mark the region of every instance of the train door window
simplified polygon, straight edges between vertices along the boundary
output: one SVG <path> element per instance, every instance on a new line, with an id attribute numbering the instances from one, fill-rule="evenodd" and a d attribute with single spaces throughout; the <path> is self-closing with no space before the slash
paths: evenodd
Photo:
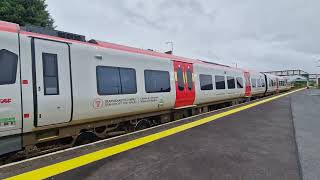
<path id="1" fill-rule="evenodd" d="M 227 80 L 228 89 L 235 89 L 235 81 L 234 77 L 229 76 L 228 75 Z"/>
<path id="2" fill-rule="evenodd" d="M 241 88 L 239 89 L 243 88 L 243 79 L 240 77 L 238 77 L 236 78 L 237 88 Z"/>
<path id="3" fill-rule="evenodd" d="M 133 94 L 137 93 L 136 78 L 136 72 L 134 69 L 130 68 L 124 68 L 105 66 L 97 66 L 96 68 L 97 80 L 97 84 L 98 94 L 101 95 L 106 95 L 127 94 Z"/>
<path id="4" fill-rule="evenodd" d="M 212 76 L 210 75 L 200 74 L 199 77 L 201 90 L 213 90 Z"/>
<path id="5" fill-rule="evenodd" d="M 44 95 L 59 95 L 59 88 L 58 69 L 58 63 L 57 54 L 42 53 L 43 69 L 44 90 Z"/>
<path id="6" fill-rule="evenodd" d="M 215 77 L 216 89 L 219 90 L 227 88 L 225 86 L 225 77 L 223 76 L 216 75 Z"/>
<path id="7" fill-rule="evenodd" d="M 145 83 L 145 89 L 147 93 L 154 93 L 165 92 L 169 92 L 171 91 L 170 82 L 170 76 L 169 72 L 165 71 L 151 70 L 146 70 L 144 71 Z"/>
<path id="8" fill-rule="evenodd" d="M 184 74 L 183 76 L 183 70 L 180 68 L 177 69 L 177 74 L 178 88 L 181 92 L 182 91 L 184 90 L 184 76 L 183 78 Z"/>
<path id="9" fill-rule="evenodd" d="M 4 49 L 3 49 L 1 50 L 0 51 L 0 85 L 10 84 L 14 84 L 16 81 L 17 65 L 18 61 L 18 57 L 16 54 Z"/>
<path id="10" fill-rule="evenodd" d="M 193 86 L 193 80 L 192 73 L 190 69 L 189 68 L 186 72 L 187 76 L 187 82 L 189 91 L 190 90 L 192 90 Z"/>

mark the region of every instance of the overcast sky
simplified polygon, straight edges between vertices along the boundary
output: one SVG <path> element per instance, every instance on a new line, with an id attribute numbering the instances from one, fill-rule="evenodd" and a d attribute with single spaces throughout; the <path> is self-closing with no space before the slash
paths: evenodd
<path id="1" fill-rule="evenodd" d="M 320 72 L 316 62 L 320 57 L 320 0 L 192 0 L 80 0 L 47 0 L 49 12 L 55 20 L 55 24 L 59 30 L 82 34 L 87 36 L 87 40 L 96 39 L 146 49 L 153 49 L 163 52 L 171 48 L 165 42 L 174 41 L 174 54 L 186 57 L 205 60 L 235 66 L 235 62 L 240 67 L 253 69 L 261 71 L 292 69 L 301 69 L 311 73 Z"/>

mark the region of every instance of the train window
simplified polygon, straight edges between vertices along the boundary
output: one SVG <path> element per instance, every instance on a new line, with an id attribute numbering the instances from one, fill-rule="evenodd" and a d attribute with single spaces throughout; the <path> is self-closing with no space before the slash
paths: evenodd
<path id="1" fill-rule="evenodd" d="M 235 89 L 235 81 L 234 77 L 229 76 L 228 75 L 227 80 L 228 89 Z"/>
<path id="2" fill-rule="evenodd" d="M 136 76 L 136 71 L 134 69 L 130 68 L 119 68 L 120 72 L 121 87 L 122 91 L 121 94 L 133 94 L 137 93 Z"/>
<path id="3" fill-rule="evenodd" d="M 184 90 L 184 77 L 183 72 L 181 68 L 178 68 L 177 70 L 177 74 L 178 88 L 181 92 L 182 91 Z"/>
<path id="4" fill-rule="evenodd" d="M 237 88 L 243 88 L 243 79 L 241 77 L 238 77 L 236 78 Z"/>
<path id="5" fill-rule="evenodd" d="M 136 72 L 134 69 L 130 68 L 111 67 L 109 66 L 97 66 L 96 68 L 97 80 L 97 84 L 98 94 L 101 95 L 106 95 L 127 94 L 133 94 L 137 93 L 136 76 Z"/>
<path id="6" fill-rule="evenodd" d="M 256 79 L 251 79 L 252 87 L 253 88 L 257 87 L 256 86 Z"/>
<path id="7" fill-rule="evenodd" d="M 190 69 L 188 69 L 186 73 L 187 73 L 187 77 L 188 89 L 191 90 L 192 90 L 193 86 L 193 80 L 192 73 Z"/>
<path id="8" fill-rule="evenodd" d="M 59 93 L 59 89 L 58 70 L 58 63 L 57 54 L 42 53 L 43 70 L 44 86 L 44 95 L 58 95 Z"/>
<path id="9" fill-rule="evenodd" d="M 4 49 L 3 49 L 1 50 L 0 51 L 0 85 L 10 84 L 14 84 L 16 81 L 17 65 L 18 61 L 18 57 L 16 54 Z"/>
<path id="10" fill-rule="evenodd" d="M 261 80 L 259 79 L 257 79 L 257 87 L 261 87 Z"/>
<path id="11" fill-rule="evenodd" d="M 265 80 L 263 79 L 261 79 L 261 87 L 265 87 Z"/>
<path id="12" fill-rule="evenodd" d="M 213 90 L 213 86 L 212 77 L 211 75 L 207 75 L 201 74 L 199 75 L 200 83 L 201 90 Z"/>
<path id="13" fill-rule="evenodd" d="M 147 93 L 152 93 L 165 92 L 169 92 L 171 91 L 170 82 L 170 76 L 169 72 L 165 71 L 151 70 L 146 70 L 144 71 L 145 81 L 145 89 Z"/>
<path id="14" fill-rule="evenodd" d="M 216 89 L 219 89 L 217 90 L 221 89 L 225 89 L 226 88 L 225 85 L 225 78 L 226 77 L 222 76 L 216 75 L 218 76 L 215 76 Z"/>

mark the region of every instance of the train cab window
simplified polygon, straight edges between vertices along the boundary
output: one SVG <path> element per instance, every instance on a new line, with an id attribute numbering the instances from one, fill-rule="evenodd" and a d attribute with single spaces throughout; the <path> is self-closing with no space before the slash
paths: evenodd
<path id="1" fill-rule="evenodd" d="M 225 77 L 223 76 L 216 75 L 215 78 L 216 89 L 219 90 L 227 88 L 225 86 Z"/>
<path id="2" fill-rule="evenodd" d="M 17 66 L 18 61 L 18 57 L 16 54 L 4 49 L 0 50 L 0 85 L 13 84 L 16 82 Z"/>
<path id="3" fill-rule="evenodd" d="M 256 84 L 257 86 L 256 82 L 257 83 L 256 80 L 257 79 L 251 79 L 252 87 L 252 88 L 256 88 Z"/>
<path id="4" fill-rule="evenodd" d="M 145 89 L 147 93 L 154 93 L 165 92 L 169 92 L 171 91 L 170 82 L 170 76 L 169 72 L 165 71 L 151 70 L 146 70 L 144 71 L 145 83 Z"/>
<path id="5" fill-rule="evenodd" d="M 213 87 L 212 76 L 210 75 L 201 74 L 199 75 L 200 83 L 201 90 L 213 90 Z"/>
<path id="6" fill-rule="evenodd" d="M 234 77 L 228 76 L 227 77 L 227 81 L 228 89 L 235 89 L 235 81 Z"/>
<path id="7" fill-rule="evenodd" d="M 57 54 L 42 53 L 43 70 L 44 88 L 44 95 L 59 95 L 59 88 L 58 69 L 58 63 Z"/>
<path id="8" fill-rule="evenodd" d="M 183 72 L 181 68 L 178 68 L 177 70 L 177 74 L 178 88 L 181 92 L 182 91 L 184 90 L 184 77 Z"/>
<path id="9" fill-rule="evenodd" d="M 243 88 L 243 79 L 240 77 L 238 77 L 236 78 L 237 88 L 241 88 L 239 89 Z"/>
<path id="10" fill-rule="evenodd" d="M 96 68 L 97 80 L 97 84 L 98 94 L 101 95 L 106 95 L 127 94 L 133 94 L 137 93 L 136 76 L 136 72 L 134 69 L 130 68 L 111 67 L 109 66 L 97 66 Z"/>
<path id="11" fill-rule="evenodd" d="M 187 75 L 187 79 L 188 89 L 191 90 L 192 90 L 193 86 L 193 77 L 191 76 L 193 76 L 191 71 L 189 68 L 186 73 Z"/>

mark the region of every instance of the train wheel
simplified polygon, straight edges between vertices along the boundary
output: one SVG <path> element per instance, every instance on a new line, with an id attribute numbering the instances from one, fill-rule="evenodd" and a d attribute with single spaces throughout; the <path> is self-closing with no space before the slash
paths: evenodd
<path id="1" fill-rule="evenodd" d="M 82 133 L 78 136 L 74 145 L 75 146 L 77 146 L 87 144 L 94 142 L 98 140 L 98 137 L 92 132 L 84 132 Z"/>
<path id="2" fill-rule="evenodd" d="M 144 119 L 140 120 L 139 120 L 134 129 L 136 131 L 137 131 L 151 127 L 151 125 L 149 121 Z"/>

